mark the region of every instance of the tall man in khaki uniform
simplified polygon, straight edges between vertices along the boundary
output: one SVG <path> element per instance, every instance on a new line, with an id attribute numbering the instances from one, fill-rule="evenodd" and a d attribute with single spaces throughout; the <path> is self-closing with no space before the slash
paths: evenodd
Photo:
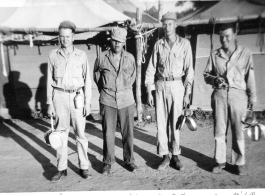
<path id="1" fill-rule="evenodd" d="M 177 122 L 183 108 L 183 102 L 186 107 L 190 102 L 189 98 L 193 81 L 194 73 L 191 47 L 189 42 L 187 39 L 183 38 L 176 34 L 177 20 L 176 14 L 170 12 L 162 16 L 163 27 L 165 35 L 166 36 L 156 42 L 146 73 L 146 78 L 145 83 L 148 93 L 148 101 L 150 105 L 153 105 L 153 99 L 151 91 L 155 88 L 156 100 L 155 109 L 156 107 L 157 129 L 158 129 L 157 136 L 158 140 L 157 151 L 159 155 L 163 156 L 162 163 L 158 166 L 158 170 L 164 170 L 170 163 L 170 152 L 172 156 L 171 160 L 172 166 L 181 171 L 185 168 L 177 156 L 181 154 L 180 143 L 180 131 L 176 127 Z"/>
<path id="2" fill-rule="evenodd" d="M 244 175 L 246 174 L 244 166 L 245 164 L 245 149 L 242 119 L 246 114 L 248 104 L 251 109 L 256 101 L 256 92 L 253 61 L 249 50 L 236 44 L 236 36 L 233 24 L 226 24 L 221 27 L 220 36 L 221 48 L 213 51 L 210 56 L 204 73 L 205 82 L 215 87 L 212 97 L 212 106 L 214 114 L 214 126 L 215 148 L 215 161 L 217 165 L 213 167 L 213 173 L 220 173 L 223 168 L 225 168 L 226 162 L 226 135 L 228 127 L 228 120 L 231 124 L 232 136 L 232 164 L 235 164 L 239 175 Z"/>
<path id="3" fill-rule="evenodd" d="M 103 159 L 104 165 L 102 169 L 102 174 L 109 174 L 111 169 L 111 165 L 115 163 L 115 134 L 118 122 L 120 124 L 121 134 L 122 134 L 123 152 L 123 156 L 126 169 L 132 172 L 139 168 L 134 163 L 135 159 L 134 158 L 133 143 L 134 139 L 133 135 L 134 123 L 134 102 L 135 104 L 132 88 L 132 86 L 135 81 L 136 75 L 136 66 L 134 57 L 123 49 L 124 44 L 125 46 L 127 32 L 125 29 L 116 27 L 112 29 L 111 36 L 111 49 L 106 51 L 102 52 L 100 56 L 96 59 L 94 69 L 94 80 L 98 87 L 100 94 L 100 112 L 102 116 L 103 142 Z"/>
<path id="4" fill-rule="evenodd" d="M 80 171 L 80 175 L 85 179 L 91 176 L 89 172 L 90 163 L 87 155 L 88 141 L 85 135 L 86 116 L 88 116 L 90 112 L 91 90 L 91 82 L 89 70 L 89 66 L 86 53 L 74 47 L 73 45 L 76 26 L 72 22 L 64 21 L 59 26 L 59 40 L 61 44 L 61 47 L 52 51 L 49 55 L 48 59 L 47 88 L 47 94 L 48 114 L 51 116 L 55 116 L 55 121 L 56 131 L 60 132 L 62 138 L 63 146 L 57 150 L 57 164 L 58 172 L 52 179 L 53 183 L 59 181 L 62 176 L 67 176 L 68 146 L 68 136 L 70 128 L 70 121 L 71 121 L 76 138 L 77 151 Z M 84 97 L 84 102 L 85 106 L 82 108 L 75 108 L 74 101 L 77 91 Z"/>

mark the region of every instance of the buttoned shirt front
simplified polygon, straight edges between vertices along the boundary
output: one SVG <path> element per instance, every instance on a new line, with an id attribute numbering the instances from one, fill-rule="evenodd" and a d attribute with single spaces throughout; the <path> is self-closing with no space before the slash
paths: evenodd
<path id="1" fill-rule="evenodd" d="M 251 52 L 247 49 L 241 46 L 237 46 L 235 51 L 233 53 L 230 58 L 226 54 L 222 48 L 220 48 L 212 52 L 209 58 L 206 68 L 204 72 L 204 76 L 206 83 L 214 86 L 216 77 L 220 77 L 224 78 L 227 83 L 228 83 L 229 87 L 239 89 L 246 90 L 249 97 L 251 101 L 255 102 L 257 98 L 256 95 L 255 77 L 254 72 L 254 66 L 252 57 Z"/>
<path id="2" fill-rule="evenodd" d="M 54 88 L 68 89 L 75 90 L 73 89 L 83 88 L 85 97 L 85 103 L 90 105 L 91 97 L 91 80 L 90 75 L 89 66 L 86 53 L 74 47 L 73 52 L 67 57 L 64 53 L 61 48 L 53 50 L 49 55 L 48 59 L 47 82 L 47 104 L 52 104 L 52 96 Z"/>
<path id="3" fill-rule="evenodd" d="M 132 89 L 132 86 L 135 81 L 136 75 L 136 69 L 135 60 L 132 54 L 122 50 L 121 55 L 119 66 L 117 66 L 114 60 L 113 55 L 111 50 L 108 50 L 100 54 L 100 56 L 96 59 L 94 67 L 94 80 L 98 87 L 100 94 L 100 103 L 114 108 L 120 109 L 131 105 L 135 102 Z"/>
<path id="4" fill-rule="evenodd" d="M 194 76 L 193 63 L 191 47 L 189 42 L 187 39 L 177 36 L 178 38 L 171 49 L 165 38 L 163 38 L 157 41 L 154 47 L 152 55 L 150 59 L 146 73 L 145 84 L 149 91 L 152 87 L 156 78 L 177 77 L 184 77 L 184 86 L 187 94 L 191 94 L 191 87 L 193 82 Z"/>

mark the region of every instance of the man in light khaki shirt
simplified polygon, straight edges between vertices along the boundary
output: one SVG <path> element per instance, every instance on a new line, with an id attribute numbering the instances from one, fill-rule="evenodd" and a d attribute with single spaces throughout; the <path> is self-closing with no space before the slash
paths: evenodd
<path id="1" fill-rule="evenodd" d="M 212 106 L 214 114 L 214 126 L 215 148 L 215 160 L 216 164 L 213 168 L 213 173 L 220 173 L 226 165 L 226 136 L 228 127 L 228 123 L 230 120 L 232 135 L 232 164 L 236 165 L 236 170 L 239 175 L 245 175 L 245 149 L 242 117 L 246 116 L 247 106 L 251 109 L 256 101 L 256 91 L 253 60 L 249 50 L 236 44 L 236 36 L 233 24 L 225 24 L 221 26 L 220 36 L 220 40 L 222 47 L 212 52 L 209 58 L 204 74 L 205 82 L 211 85 L 215 88 L 212 97 Z"/>
<path id="2" fill-rule="evenodd" d="M 70 128 L 70 121 L 71 121 L 76 138 L 77 149 L 79 165 L 79 172 L 82 177 L 86 179 L 92 175 L 89 172 L 90 163 L 87 155 L 88 141 L 85 135 L 86 116 L 88 116 L 90 112 L 91 90 L 91 82 L 89 70 L 89 66 L 86 53 L 74 47 L 73 44 L 76 26 L 72 22 L 64 21 L 59 26 L 59 38 L 61 45 L 61 47 L 52 51 L 49 55 L 48 61 L 47 86 L 47 94 L 48 114 L 51 116 L 55 116 L 55 123 L 56 131 L 61 133 L 62 141 L 62 146 L 57 151 L 57 165 L 58 171 L 55 176 L 51 180 L 52 182 L 56 182 L 60 180 L 62 176 L 67 176 L 68 147 L 68 136 Z M 75 107 L 74 100 L 77 93 L 79 93 L 84 97 L 83 102 L 78 102 L 85 105 L 83 108 Z"/>
<path id="3" fill-rule="evenodd" d="M 162 163 L 158 166 L 158 170 L 164 170 L 170 163 L 170 151 L 172 154 L 171 160 L 172 166 L 181 171 L 185 168 L 184 167 L 177 156 L 181 153 L 179 137 L 180 131 L 176 128 L 178 119 L 181 114 L 183 106 L 188 106 L 190 102 L 189 96 L 190 96 L 194 75 L 192 55 L 191 47 L 188 40 L 177 35 L 175 32 L 177 25 L 177 21 L 176 14 L 170 12 L 162 16 L 163 28 L 166 36 L 156 42 L 146 73 L 146 78 L 145 83 L 148 93 L 148 103 L 153 106 L 153 99 L 151 91 L 155 88 L 156 96 L 156 106 L 155 104 L 156 111 L 157 127 L 158 131 L 157 136 L 158 140 L 157 153 L 163 157 Z"/>

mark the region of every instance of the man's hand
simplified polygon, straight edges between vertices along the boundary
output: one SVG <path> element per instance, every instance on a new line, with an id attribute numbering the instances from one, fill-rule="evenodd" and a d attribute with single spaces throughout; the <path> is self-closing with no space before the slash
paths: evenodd
<path id="1" fill-rule="evenodd" d="M 215 80 L 215 86 L 218 87 L 220 87 L 218 86 L 222 83 L 225 83 L 225 79 L 221 77 L 217 77 Z"/>
<path id="2" fill-rule="evenodd" d="M 255 103 L 251 101 L 248 101 L 248 104 L 247 109 L 252 110 L 253 110 L 253 109 L 255 105 Z"/>
<path id="3" fill-rule="evenodd" d="M 86 117 L 90 114 L 91 110 L 90 108 L 90 104 L 86 105 L 85 105 L 83 109 L 83 116 Z"/>
<path id="4" fill-rule="evenodd" d="M 185 109 L 190 103 L 190 101 L 189 94 L 186 94 L 184 97 L 183 101 Z"/>
<path id="5" fill-rule="evenodd" d="M 148 103 L 152 108 L 154 106 L 154 102 L 151 90 L 149 93 L 148 91 Z"/>
<path id="6" fill-rule="evenodd" d="M 49 117 L 55 117 L 55 110 L 53 104 L 50 104 L 49 103 L 47 112 Z"/>

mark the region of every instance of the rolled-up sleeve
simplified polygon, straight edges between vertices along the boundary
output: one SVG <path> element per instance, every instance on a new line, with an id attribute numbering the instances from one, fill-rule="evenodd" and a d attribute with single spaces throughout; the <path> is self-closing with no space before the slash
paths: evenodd
<path id="1" fill-rule="evenodd" d="M 184 58 L 184 62 L 185 76 L 184 82 L 185 92 L 187 94 L 191 94 L 191 91 L 194 78 L 194 77 L 193 60 L 191 47 L 189 42 L 188 41 L 187 47 Z"/>

